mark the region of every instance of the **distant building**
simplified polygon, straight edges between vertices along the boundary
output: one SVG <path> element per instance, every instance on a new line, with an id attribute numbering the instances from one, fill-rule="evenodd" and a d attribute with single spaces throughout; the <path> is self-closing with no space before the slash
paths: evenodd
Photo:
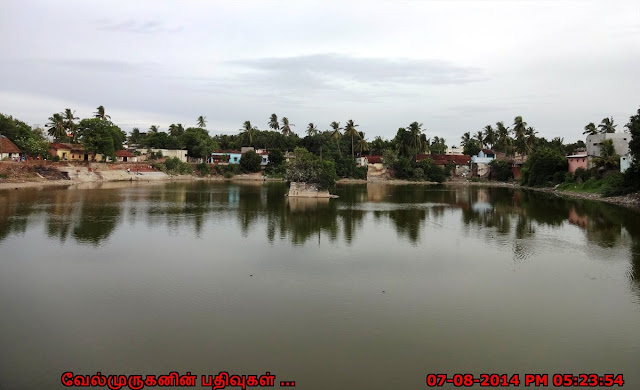
<path id="1" fill-rule="evenodd" d="M 137 162 L 137 156 L 129 151 L 127 150 L 119 150 L 115 152 L 116 158 L 118 162 Z"/>
<path id="2" fill-rule="evenodd" d="M 463 148 L 459 146 L 452 146 L 447 148 L 446 153 L 448 155 L 463 155 Z"/>
<path id="3" fill-rule="evenodd" d="M 23 154 L 21 150 L 9 139 L 3 135 L 0 138 L 0 160 L 7 158 L 14 158 L 19 157 Z"/>
<path id="4" fill-rule="evenodd" d="M 588 157 L 586 153 L 580 153 L 582 154 L 578 154 L 567 156 L 568 164 L 568 172 L 573 173 L 575 173 L 576 169 L 580 168 L 587 169 L 588 165 L 587 162 L 587 157 Z"/>
<path id="5" fill-rule="evenodd" d="M 628 156 L 621 156 L 620 159 L 620 172 L 624 173 L 629 167 L 630 165 L 630 157 Z"/>
<path id="6" fill-rule="evenodd" d="M 211 155 L 214 162 L 217 160 L 221 162 L 225 160 L 230 164 L 239 164 L 242 154 L 242 152 L 238 150 L 215 150 Z"/>
<path id="7" fill-rule="evenodd" d="M 481 163 L 488 164 L 496 158 L 496 153 L 492 150 L 487 149 L 483 149 L 476 155 L 471 157 L 471 162 L 474 163 Z"/>
<path id="8" fill-rule="evenodd" d="M 631 135 L 627 133 L 604 133 L 602 134 L 596 134 L 587 136 L 586 140 L 587 154 L 589 158 L 600 156 L 600 146 L 605 139 L 612 139 L 615 150 L 615 153 L 621 156 L 625 156 L 629 154 L 629 143 L 631 139 Z"/>
<path id="9" fill-rule="evenodd" d="M 87 152 L 81 144 L 64 143 L 54 142 L 49 145 L 49 151 L 52 157 L 58 157 L 64 161 L 101 161 L 103 155 L 92 152 Z"/>
<path id="10" fill-rule="evenodd" d="M 455 168 L 452 173 L 455 176 L 467 176 L 470 170 L 471 157 L 467 155 L 453 155 L 449 154 L 445 155 L 429 154 L 418 154 L 417 159 L 418 162 L 424 159 L 431 159 L 435 165 L 441 166 L 442 168 L 446 168 L 449 164 L 454 164 Z"/>

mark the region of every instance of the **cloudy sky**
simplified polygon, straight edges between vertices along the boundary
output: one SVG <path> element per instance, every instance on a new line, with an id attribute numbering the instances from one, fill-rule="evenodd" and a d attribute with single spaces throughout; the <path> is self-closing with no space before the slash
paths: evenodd
<path id="1" fill-rule="evenodd" d="M 475 132 L 500 120 L 510 125 L 519 114 L 544 137 L 564 137 L 566 143 L 581 138 L 583 126 L 592 121 L 598 123 L 604 116 L 613 116 L 620 130 L 640 105 L 640 1 L 628 1 L 374 1 L 299 1 L 25 0 L 1 0 L 0 13 L 0 111 L 35 125 L 44 125 L 50 115 L 70 107 L 81 117 L 89 116 L 101 104 L 116 123 L 128 132 L 134 126 L 144 129 L 155 123 L 164 131 L 171 122 L 194 126 L 197 116 L 206 115 L 211 133 L 236 133 L 246 119 L 265 130 L 270 113 L 287 116 L 301 135 L 309 121 L 326 130 L 330 122 L 353 119 L 369 140 L 379 135 L 390 139 L 398 129 L 414 121 L 423 122 L 429 136 L 443 136 L 449 144 L 458 143 L 463 132 Z"/>

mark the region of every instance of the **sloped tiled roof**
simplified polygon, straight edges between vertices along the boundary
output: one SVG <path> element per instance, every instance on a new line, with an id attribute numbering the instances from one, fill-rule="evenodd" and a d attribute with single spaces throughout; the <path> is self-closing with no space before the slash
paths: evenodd
<path id="1" fill-rule="evenodd" d="M 134 154 L 127 150 L 119 150 L 115 152 L 115 155 L 118 157 L 128 157 L 126 158 L 132 157 L 136 157 L 135 154 Z"/>
<path id="2" fill-rule="evenodd" d="M 419 154 L 417 157 L 418 161 L 428 158 L 433 160 L 434 164 L 439 165 L 445 165 L 451 162 L 455 163 L 457 165 L 467 165 L 471 162 L 471 157 L 467 155 L 446 155 L 424 154 Z"/>
<path id="3" fill-rule="evenodd" d="M 11 140 L 4 136 L 0 136 L 0 153 L 20 153 L 22 152 Z"/>

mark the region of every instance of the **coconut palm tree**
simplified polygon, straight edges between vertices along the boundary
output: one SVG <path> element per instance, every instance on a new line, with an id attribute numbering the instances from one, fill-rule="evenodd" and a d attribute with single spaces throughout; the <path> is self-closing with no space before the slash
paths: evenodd
<path id="1" fill-rule="evenodd" d="M 423 123 L 414 122 L 409 125 L 408 129 L 409 135 L 406 140 L 408 149 L 414 150 L 416 159 L 417 162 L 417 157 L 418 153 L 422 150 L 423 143 L 426 139 L 426 135 L 422 134 L 422 129 Z"/>
<path id="2" fill-rule="evenodd" d="M 475 138 L 478 142 L 480 147 L 483 148 L 485 145 L 485 138 L 484 134 L 482 130 L 481 130 L 477 132 Z"/>
<path id="3" fill-rule="evenodd" d="M 200 128 L 206 128 L 206 117 L 204 116 L 199 116 L 197 119 L 197 126 Z"/>
<path id="4" fill-rule="evenodd" d="M 308 136 L 318 135 L 318 131 L 317 126 L 316 126 L 311 122 L 310 124 L 309 122 L 306 132 Z"/>
<path id="5" fill-rule="evenodd" d="M 504 125 L 505 124 L 501 121 L 496 123 L 496 145 L 498 149 L 506 153 L 509 149 L 512 143 L 512 139 L 510 137 L 510 129 Z"/>
<path id="6" fill-rule="evenodd" d="M 586 135 L 593 135 L 598 134 L 598 131 L 595 124 L 592 122 L 589 123 L 589 124 L 584 127 L 584 131 L 583 134 Z"/>
<path id="7" fill-rule="evenodd" d="M 69 133 L 73 141 L 77 140 L 76 139 L 76 135 L 75 126 L 74 120 L 76 120 L 80 118 L 73 116 L 75 115 L 75 111 L 72 112 L 71 109 L 67 108 L 64 113 L 65 124 L 65 128 L 67 132 L 68 135 Z"/>
<path id="8" fill-rule="evenodd" d="M 617 168 L 619 166 L 620 156 L 616 153 L 614 145 L 613 140 L 609 139 L 605 139 L 601 142 L 600 149 L 600 157 L 594 157 L 593 160 L 594 165 L 599 168 L 603 167 L 608 170 Z"/>
<path id="9" fill-rule="evenodd" d="M 279 131 L 280 130 L 280 126 L 279 124 L 277 115 L 274 113 L 270 116 L 269 121 L 269 127 L 275 131 Z"/>
<path id="10" fill-rule="evenodd" d="M 493 147 L 496 142 L 497 135 L 496 132 L 491 125 L 488 125 L 484 127 L 484 140 L 488 147 L 493 148 Z"/>
<path id="11" fill-rule="evenodd" d="M 614 124 L 613 117 L 609 118 L 605 117 L 598 126 L 600 134 L 601 133 L 615 133 L 617 125 L 618 124 Z"/>
<path id="12" fill-rule="evenodd" d="M 470 143 L 472 139 L 471 138 L 470 132 L 465 132 L 461 138 L 461 145 L 463 148 Z"/>
<path id="13" fill-rule="evenodd" d="M 53 137 L 57 141 L 64 140 L 67 136 L 65 125 L 64 117 L 59 113 L 55 113 L 50 117 L 48 118 L 50 122 L 45 125 L 47 128 L 48 134 Z"/>
<path id="14" fill-rule="evenodd" d="M 523 120 L 521 116 L 517 116 L 514 120 L 513 128 L 512 130 L 514 134 L 516 144 L 516 148 L 521 154 L 526 152 L 526 144 L 525 140 L 527 125 Z"/>
<path id="15" fill-rule="evenodd" d="M 159 131 L 159 126 L 155 125 L 151 125 L 149 129 L 150 132 L 153 133 L 158 133 Z"/>
<path id="16" fill-rule="evenodd" d="M 184 127 L 180 124 L 171 124 L 169 127 L 169 132 L 170 136 L 175 137 L 181 136 L 184 132 Z"/>
<path id="17" fill-rule="evenodd" d="M 241 132 L 241 136 L 245 139 L 244 140 L 248 142 L 249 146 L 253 146 L 253 140 L 254 134 L 258 131 L 257 127 L 251 125 L 250 121 L 245 121 L 242 128 L 238 130 L 242 131 Z"/>
<path id="18" fill-rule="evenodd" d="M 98 108 L 97 106 L 97 110 L 94 114 L 94 117 L 102 119 L 102 120 L 111 119 L 111 117 L 110 116 L 105 114 L 105 109 L 101 104 Z"/>
<path id="19" fill-rule="evenodd" d="M 359 134 L 356 129 L 359 125 L 356 125 L 352 119 L 351 119 L 347 121 L 347 122 L 344 129 L 345 131 L 345 135 L 349 136 L 351 137 L 352 149 L 352 159 L 355 159 L 354 139 L 354 135 L 355 136 L 359 137 Z"/>
<path id="20" fill-rule="evenodd" d="M 291 126 L 295 126 L 294 124 L 290 124 L 288 118 L 286 117 L 282 117 L 282 125 L 281 130 L 283 135 L 288 136 L 292 134 Z"/>
<path id="21" fill-rule="evenodd" d="M 527 154 L 530 154 L 532 151 L 534 143 L 535 143 L 537 131 L 532 127 L 528 127 L 525 132 L 525 143 L 527 150 Z"/>
<path id="22" fill-rule="evenodd" d="M 359 156 L 361 156 L 363 151 L 369 151 L 369 146 L 366 140 L 365 141 L 364 133 L 362 133 L 361 136 L 357 142 L 355 147 L 358 152 Z"/>
<path id="23" fill-rule="evenodd" d="M 339 142 L 342 137 L 340 124 L 339 122 L 333 121 L 330 125 L 330 126 L 333 130 L 332 135 L 331 133 L 331 138 L 335 140 L 337 145 L 340 157 L 341 157 L 340 143 Z"/>

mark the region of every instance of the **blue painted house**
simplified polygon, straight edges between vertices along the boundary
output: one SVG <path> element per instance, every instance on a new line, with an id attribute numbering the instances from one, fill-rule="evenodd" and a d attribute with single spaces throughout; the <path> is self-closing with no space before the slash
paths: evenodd
<path id="1" fill-rule="evenodd" d="M 220 163 L 239 164 L 242 155 L 241 151 L 235 150 L 215 150 L 211 155 L 211 162 L 216 163 Z"/>

